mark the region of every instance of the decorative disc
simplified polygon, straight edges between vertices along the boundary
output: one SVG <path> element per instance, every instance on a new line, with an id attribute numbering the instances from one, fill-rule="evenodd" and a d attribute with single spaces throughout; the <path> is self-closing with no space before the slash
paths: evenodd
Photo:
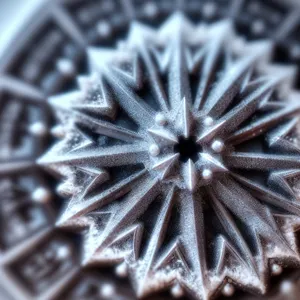
<path id="1" fill-rule="evenodd" d="M 87 1 L 65 0 L 42 5 L 32 10 L 41 20 L 19 46 L 18 52 L 7 55 L 1 71 L 4 104 L 1 108 L 1 192 L 1 247 L 2 251 L 0 277 L 16 299 L 127 299 L 154 297 L 167 289 L 173 297 L 203 300 L 223 295 L 232 296 L 238 289 L 257 294 L 268 293 L 270 277 L 282 274 L 284 268 L 300 266 L 296 232 L 300 223 L 300 140 L 299 136 L 300 98 L 297 81 L 297 71 L 300 61 L 300 44 L 296 33 L 300 17 L 292 6 L 259 1 L 211 1 L 203 3 L 192 0 L 175 4 L 171 1 Z M 287 295 L 293 293 L 295 278 L 281 283 L 277 293 Z M 133 291 L 122 278 L 128 278 Z"/>
<path id="2" fill-rule="evenodd" d="M 61 129 L 64 133 L 62 140 L 38 160 L 38 164 L 48 166 L 64 176 L 57 190 L 71 199 L 56 225 L 88 229 L 83 244 L 83 264 L 110 263 L 121 263 L 129 274 L 139 297 L 170 286 L 185 290 L 198 299 L 206 299 L 213 295 L 221 284 L 229 292 L 225 278 L 230 278 L 235 284 L 264 292 L 266 287 L 266 274 L 278 264 L 299 262 L 293 235 L 300 211 L 295 193 L 287 181 L 300 173 L 299 147 L 286 137 L 297 127 L 300 109 L 300 94 L 291 89 L 294 68 L 270 63 L 272 45 L 268 40 L 246 41 L 236 35 L 230 21 L 220 21 L 209 25 L 192 23 L 181 13 L 174 13 L 157 30 L 139 22 L 132 23 L 126 38 L 112 48 L 92 47 L 87 49 L 89 64 L 88 75 L 78 77 L 79 89 L 51 97 L 49 101 L 61 121 Z"/>

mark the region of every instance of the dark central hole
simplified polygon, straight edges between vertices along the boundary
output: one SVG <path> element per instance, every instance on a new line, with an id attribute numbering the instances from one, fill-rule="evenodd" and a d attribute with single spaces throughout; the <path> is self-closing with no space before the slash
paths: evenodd
<path id="1" fill-rule="evenodd" d="M 182 136 L 180 136 L 178 140 L 178 142 L 174 147 L 174 152 L 180 154 L 180 159 L 182 162 L 186 162 L 190 159 L 195 162 L 198 160 L 198 153 L 202 150 L 201 146 L 196 143 L 196 138 L 192 136 L 193 137 L 186 138 Z"/>

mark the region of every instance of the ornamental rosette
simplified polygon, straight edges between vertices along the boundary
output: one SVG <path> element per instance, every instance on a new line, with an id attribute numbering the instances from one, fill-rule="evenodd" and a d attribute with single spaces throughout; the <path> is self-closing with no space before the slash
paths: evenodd
<path id="1" fill-rule="evenodd" d="M 120 274 L 129 274 L 138 296 L 144 296 L 151 292 L 171 287 L 178 296 L 184 291 L 197 299 L 208 299 L 222 288 L 230 294 L 234 284 L 261 293 L 265 291 L 269 270 L 275 271 L 283 265 L 299 264 L 299 259 L 294 232 L 299 223 L 300 207 L 297 195 L 290 183 L 300 175 L 299 141 L 295 138 L 299 121 L 300 95 L 291 88 L 295 68 L 271 63 L 273 48 L 268 40 L 247 41 L 236 35 L 230 22 L 225 20 L 217 23 L 194 25 L 181 14 L 176 13 L 157 29 L 138 23 L 133 23 L 126 39 L 119 41 L 115 48 L 88 48 L 89 74 L 78 77 L 79 90 L 51 97 L 50 102 L 61 123 L 53 130 L 62 139 L 40 159 L 39 163 L 62 175 L 58 191 L 69 199 L 57 225 L 70 228 L 86 228 L 83 253 L 83 265 L 115 263 Z"/>

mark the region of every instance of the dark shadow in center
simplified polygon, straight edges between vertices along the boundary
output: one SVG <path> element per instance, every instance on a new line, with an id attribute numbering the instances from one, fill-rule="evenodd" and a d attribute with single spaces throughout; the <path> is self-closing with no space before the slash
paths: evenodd
<path id="1" fill-rule="evenodd" d="M 174 147 L 174 151 L 175 153 L 179 153 L 180 157 L 179 156 L 180 161 L 185 162 L 187 162 L 190 158 L 193 162 L 197 161 L 199 157 L 198 153 L 202 151 L 202 147 L 196 143 L 196 137 L 193 136 L 186 138 L 184 136 L 180 136 L 178 140 L 178 142 Z"/>

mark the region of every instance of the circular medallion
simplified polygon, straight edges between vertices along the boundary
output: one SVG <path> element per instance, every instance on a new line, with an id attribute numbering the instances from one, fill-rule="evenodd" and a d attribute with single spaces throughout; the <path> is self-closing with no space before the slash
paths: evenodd
<path id="1" fill-rule="evenodd" d="M 15 299 L 125 299 L 149 296 L 157 299 L 157 293 L 168 290 L 173 297 L 185 297 L 193 299 L 210 299 L 219 295 L 233 296 L 237 288 L 260 294 L 266 293 L 270 276 L 280 275 L 285 267 L 299 266 L 296 231 L 299 225 L 299 177 L 300 173 L 299 136 L 300 95 L 298 91 L 297 71 L 300 61 L 297 31 L 300 15 L 291 5 L 264 1 L 176 1 L 88 1 L 66 0 L 49 2 L 33 1 L 20 20 L 20 34 L 13 37 L 0 56 L 1 92 L 0 137 L 1 141 L 0 200 L 1 228 L 0 236 L 1 258 L 0 278 L 4 287 Z M 281 282 L 277 294 L 286 297 L 295 292 L 295 278 Z M 133 288 L 124 280 L 127 276 Z"/>

